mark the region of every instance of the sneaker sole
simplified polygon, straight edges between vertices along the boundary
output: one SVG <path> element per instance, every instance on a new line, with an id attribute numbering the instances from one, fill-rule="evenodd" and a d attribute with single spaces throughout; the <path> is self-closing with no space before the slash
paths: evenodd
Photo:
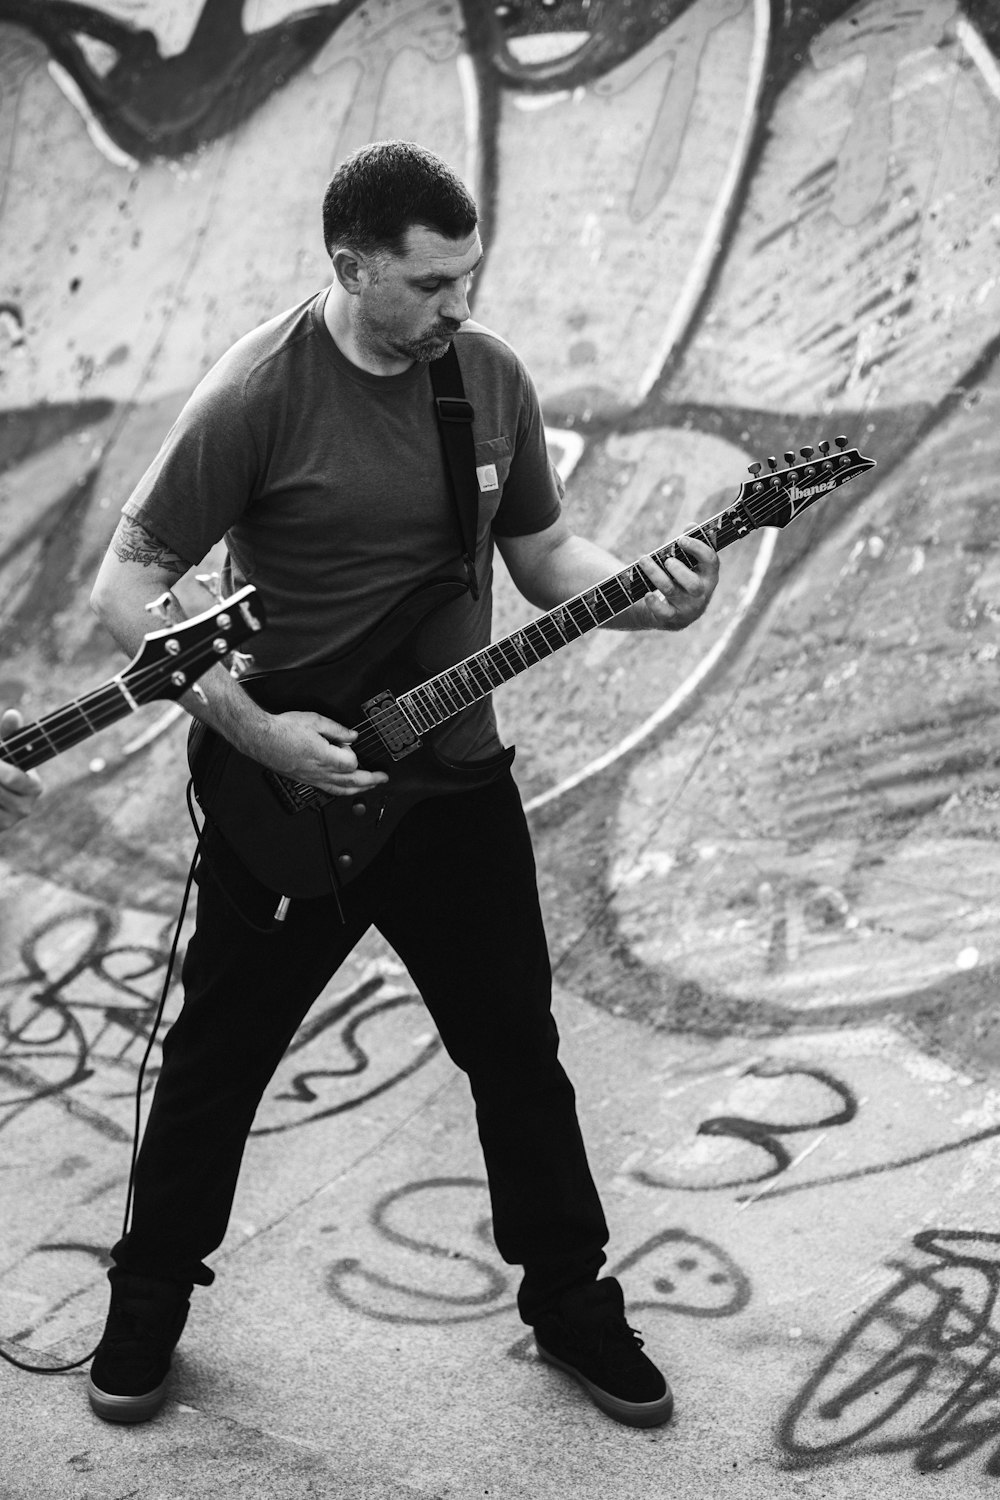
<path id="1" fill-rule="evenodd" d="M 95 1414 L 104 1421 L 130 1424 L 148 1421 L 157 1414 L 166 1400 L 168 1381 L 166 1377 L 153 1391 L 133 1396 L 120 1395 L 104 1392 L 95 1384 L 92 1377 L 88 1376 L 87 1392 L 91 1407 Z"/>
<path id="2" fill-rule="evenodd" d="M 673 1396 L 668 1384 L 664 1396 L 653 1402 L 643 1403 L 629 1402 L 606 1391 L 588 1379 L 576 1368 L 552 1355 L 535 1337 L 535 1341 L 539 1356 L 543 1361 L 573 1377 L 586 1391 L 592 1400 L 603 1412 L 622 1424 L 642 1428 L 662 1425 L 669 1421 L 673 1411 Z"/>

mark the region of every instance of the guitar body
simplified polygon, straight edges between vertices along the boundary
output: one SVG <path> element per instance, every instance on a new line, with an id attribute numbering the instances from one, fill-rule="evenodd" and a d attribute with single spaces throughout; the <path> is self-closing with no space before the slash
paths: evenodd
<path id="1" fill-rule="evenodd" d="M 267 711 L 313 710 L 360 731 L 353 746 L 362 767 L 387 771 L 388 782 L 354 797 L 330 797 L 264 769 L 198 723 L 194 725 L 188 748 L 195 791 L 207 816 L 254 875 L 267 887 L 286 897 L 312 897 L 338 891 L 370 863 L 406 811 L 424 798 L 481 787 L 496 778 L 513 761 L 513 749 L 472 764 L 451 763 L 435 751 L 432 738 L 441 724 L 511 678 L 631 607 L 654 588 L 638 561 L 422 683 L 412 645 L 427 617 L 466 592 L 467 584 L 456 579 L 431 582 L 410 593 L 355 649 L 318 666 L 242 679 L 252 697 Z M 696 537 L 718 551 L 763 526 L 784 527 L 823 496 L 876 465 L 838 435 L 833 452 L 828 441 L 800 449 L 802 463 L 786 452 L 787 468 L 778 471 L 775 457 L 754 464 L 733 505 L 650 554 L 661 568 L 670 556 L 684 556 L 685 537 Z"/>
<path id="2" fill-rule="evenodd" d="M 207 817 L 255 877 L 268 888 L 288 898 L 319 897 L 347 884 L 371 862 L 408 809 L 425 798 L 478 788 L 497 778 L 513 761 L 513 748 L 475 763 L 453 763 L 437 753 L 429 735 L 422 736 L 417 747 L 395 760 L 374 733 L 364 732 L 354 747 L 363 768 L 388 772 L 389 781 L 353 796 L 336 796 L 291 812 L 275 787 L 274 775 L 197 721 L 191 727 L 188 755 L 196 796 Z M 467 591 L 465 582 L 443 580 L 424 585 L 405 598 L 353 649 L 320 665 L 243 678 L 243 686 L 260 706 L 273 713 L 295 710 L 317 712 L 359 730 L 367 720 L 361 706 L 380 692 L 400 696 L 420 682 L 420 670 L 412 656 L 412 646 L 426 618 Z"/>

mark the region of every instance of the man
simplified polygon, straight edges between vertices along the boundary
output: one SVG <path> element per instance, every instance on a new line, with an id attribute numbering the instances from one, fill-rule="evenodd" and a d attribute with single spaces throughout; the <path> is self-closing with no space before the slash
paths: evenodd
<path id="1" fill-rule="evenodd" d="M 566 528 L 533 385 L 504 341 L 469 321 L 468 290 L 482 254 L 473 200 L 444 162 L 408 142 L 382 142 L 361 149 L 334 174 L 323 201 L 324 234 L 334 273 L 330 287 L 242 338 L 199 385 L 128 504 L 95 585 L 93 604 L 127 652 L 137 647 L 150 594 L 171 586 L 225 533 L 229 550 L 225 586 L 256 583 L 269 618 L 254 654 L 258 672 L 321 662 L 358 643 L 401 597 L 426 580 L 462 574 L 462 544 L 435 417 L 428 366 L 455 341 L 473 422 L 480 487 L 476 570 L 481 586 L 431 618 L 418 643 L 429 674 L 461 660 L 490 641 L 490 558 L 494 538 L 519 590 L 547 609 L 622 568 L 619 561 Z M 170 1032 L 137 1166 L 132 1226 L 114 1249 L 109 1321 L 88 1386 L 93 1409 L 107 1420 L 142 1421 L 158 1410 L 193 1285 L 213 1281 L 204 1259 L 223 1241 L 245 1140 L 261 1095 L 310 1005 L 372 922 L 405 962 L 453 1059 L 469 1075 L 489 1181 L 496 1243 L 506 1262 L 524 1267 L 517 1304 L 545 1359 L 575 1375 L 605 1412 L 635 1426 L 667 1421 L 673 1398 L 626 1321 L 619 1283 L 598 1277 L 608 1233 L 577 1125 L 573 1090 L 558 1060 L 548 961 L 526 824 L 514 782 L 507 771 L 479 789 L 430 798 L 410 809 L 370 865 L 334 895 L 295 900 L 275 923 L 275 893 L 244 868 L 207 820 L 196 927 L 184 965 L 185 1005 Z M 333 795 L 354 797 L 387 779 L 357 762 L 353 731 L 313 709 L 266 713 L 230 675 L 213 668 L 190 711 L 257 763 Z M 692 540 L 689 561 L 643 566 L 656 588 L 618 620 L 626 628 L 681 629 L 702 613 L 718 579 L 713 549 Z M 501 751 L 489 697 L 442 725 L 437 746 L 453 761 L 479 761 Z"/>
<path id="2" fill-rule="evenodd" d="M 7 830 L 30 814 L 42 790 L 41 781 L 35 771 L 25 772 L 0 759 L 0 832 Z M 11 709 L 0 714 L 0 740 L 10 738 L 22 725 L 23 720 L 18 711 Z"/>

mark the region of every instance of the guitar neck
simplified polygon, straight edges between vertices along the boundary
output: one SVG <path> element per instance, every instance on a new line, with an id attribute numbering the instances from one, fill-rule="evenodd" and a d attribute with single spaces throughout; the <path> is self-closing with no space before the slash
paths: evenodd
<path id="1" fill-rule="evenodd" d="M 636 561 L 622 570 L 400 696 L 397 701 L 418 734 L 431 730 L 572 641 L 609 622 L 655 589 Z M 755 528 L 736 506 L 703 522 L 649 554 L 662 569 L 667 559 L 683 551 L 685 537 L 700 538 L 718 551 Z"/>
<path id="2" fill-rule="evenodd" d="M 122 681 L 115 678 L 81 698 L 73 700 L 46 716 L 17 730 L 10 736 L 0 742 L 0 760 L 23 770 L 30 770 L 90 736 L 133 711 L 137 705 Z"/>

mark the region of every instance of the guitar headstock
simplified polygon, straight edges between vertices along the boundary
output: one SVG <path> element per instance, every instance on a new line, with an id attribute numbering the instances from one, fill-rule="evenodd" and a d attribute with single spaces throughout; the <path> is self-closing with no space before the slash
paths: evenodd
<path id="1" fill-rule="evenodd" d="M 224 660 L 251 636 L 264 626 L 264 613 L 258 600 L 251 608 L 250 600 L 257 593 L 253 584 L 247 586 L 198 615 L 172 626 L 146 634 L 141 649 L 120 678 L 137 704 L 157 699 L 179 699 L 212 664 Z"/>
<path id="2" fill-rule="evenodd" d="M 739 535 L 755 527 L 784 527 L 817 500 L 852 479 L 876 466 L 876 461 L 861 454 L 857 448 L 848 448 L 845 435 L 834 439 L 836 451 L 832 451 L 829 441 L 821 440 L 816 447 L 801 447 L 798 462 L 794 452 L 784 452 L 785 469 L 778 469 L 775 457 L 767 458 L 768 473 L 760 461 L 750 465 L 752 480 L 743 484 L 730 512 Z"/>

